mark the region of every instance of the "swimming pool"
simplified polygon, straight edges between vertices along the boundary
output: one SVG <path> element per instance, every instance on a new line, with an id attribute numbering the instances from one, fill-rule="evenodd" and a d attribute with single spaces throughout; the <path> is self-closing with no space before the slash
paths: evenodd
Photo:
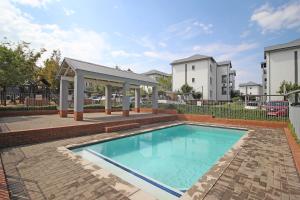
<path id="1" fill-rule="evenodd" d="M 188 189 L 216 163 L 243 135 L 247 131 L 234 129 L 184 124 L 147 132 L 123 138 L 116 139 L 73 149 L 72 151 L 82 156 L 92 154 L 128 172 L 178 197 L 182 195 L 175 191 L 184 191 Z"/>

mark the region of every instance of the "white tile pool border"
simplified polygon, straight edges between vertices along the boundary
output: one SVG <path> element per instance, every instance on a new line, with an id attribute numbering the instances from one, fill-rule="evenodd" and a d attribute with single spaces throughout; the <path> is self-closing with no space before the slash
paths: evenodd
<path id="1" fill-rule="evenodd" d="M 233 145 L 229 151 L 225 153 L 223 157 L 219 159 L 219 161 L 207 172 L 189 189 L 178 199 L 186 200 L 197 199 L 203 199 L 209 191 L 214 185 L 241 149 L 242 145 L 247 137 L 249 132 L 254 131 L 245 128 L 205 123 L 200 123 L 188 121 L 182 121 L 175 123 L 167 124 L 149 128 L 144 128 L 133 131 L 127 131 L 124 133 L 120 133 L 116 132 L 116 135 L 106 137 L 102 139 L 92 140 L 78 144 L 72 144 L 65 146 L 56 148 L 57 150 L 67 156 L 74 161 L 81 164 L 84 169 L 92 171 L 90 172 L 100 179 L 105 180 L 114 188 L 122 193 L 130 199 L 136 199 L 137 196 L 143 196 L 144 200 L 155 199 L 154 197 L 146 193 L 142 190 L 123 180 L 116 175 L 108 171 L 93 163 L 83 159 L 81 156 L 77 155 L 70 150 L 72 149 L 82 147 L 93 144 L 112 140 L 145 133 L 150 131 L 162 129 L 179 125 L 185 124 L 219 128 L 224 128 L 247 131 L 234 145 Z"/>

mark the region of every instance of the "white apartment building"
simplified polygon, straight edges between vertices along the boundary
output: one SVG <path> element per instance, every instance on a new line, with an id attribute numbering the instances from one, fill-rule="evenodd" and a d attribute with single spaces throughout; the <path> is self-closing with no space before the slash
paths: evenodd
<path id="1" fill-rule="evenodd" d="M 150 71 L 143 73 L 142 74 L 146 76 L 150 77 L 155 80 L 157 81 L 160 80 L 158 79 L 162 77 L 164 78 L 171 77 L 172 75 L 161 71 L 155 70 L 150 70 Z M 148 93 L 152 93 L 152 87 L 144 86 L 140 86 Z"/>
<path id="2" fill-rule="evenodd" d="M 230 61 L 225 61 L 217 63 L 213 57 L 201 55 L 197 54 L 189 57 L 173 61 L 171 64 L 172 68 L 172 90 L 175 92 L 181 90 L 182 85 L 187 84 L 193 87 L 194 91 L 203 93 L 203 99 L 208 100 L 231 101 L 230 92 L 235 88 L 235 78 L 236 74 L 234 70 L 231 70 L 232 66 Z"/>
<path id="3" fill-rule="evenodd" d="M 245 95 L 262 95 L 263 90 L 262 85 L 251 81 L 250 81 L 246 83 L 243 83 L 239 84 L 239 88 L 240 94 L 244 96 Z"/>
<path id="4" fill-rule="evenodd" d="M 282 82 L 285 81 L 299 84 L 299 78 L 300 74 L 299 65 L 300 39 L 298 39 L 284 44 L 272 45 L 274 46 L 265 47 L 264 51 L 265 61 L 266 65 L 265 66 L 266 71 L 262 71 L 265 73 L 264 80 L 267 84 L 264 92 L 269 95 L 276 95 Z M 281 100 L 284 98 L 276 96 L 274 96 L 269 98 L 269 100 Z"/>
<path id="5" fill-rule="evenodd" d="M 162 77 L 169 77 L 173 76 L 171 74 L 167 74 L 167 73 L 156 70 L 150 70 L 150 71 L 143 73 L 142 74 L 152 78 L 156 80 L 157 82 L 159 78 Z"/>

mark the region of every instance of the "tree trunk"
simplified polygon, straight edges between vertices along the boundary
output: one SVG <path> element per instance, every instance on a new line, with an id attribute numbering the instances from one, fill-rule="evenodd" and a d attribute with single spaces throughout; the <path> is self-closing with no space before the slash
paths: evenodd
<path id="1" fill-rule="evenodd" d="M 7 99 L 6 94 L 6 86 L 4 86 L 3 89 L 4 102 L 4 106 L 6 106 L 6 97 Z"/>

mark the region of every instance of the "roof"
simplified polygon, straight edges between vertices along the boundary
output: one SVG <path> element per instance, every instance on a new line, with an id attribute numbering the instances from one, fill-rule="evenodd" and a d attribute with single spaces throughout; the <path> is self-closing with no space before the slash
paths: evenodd
<path id="1" fill-rule="evenodd" d="M 265 52 L 277 50 L 282 49 L 295 47 L 299 46 L 300 48 L 300 38 L 295 40 L 294 40 L 287 43 L 275 45 L 269 46 L 264 48 L 264 50 Z"/>
<path id="2" fill-rule="evenodd" d="M 231 65 L 231 61 L 228 60 L 226 61 L 217 62 L 217 65 Z"/>
<path id="3" fill-rule="evenodd" d="M 239 87 L 252 86 L 260 86 L 262 85 L 257 83 L 250 81 L 246 83 L 243 83 L 239 84 Z"/>
<path id="4" fill-rule="evenodd" d="M 214 60 L 213 57 L 203 55 L 197 54 L 194 55 L 186 58 L 175 60 L 170 64 L 172 65 L 177 64 L 190 61 L 202 60 L 206 59 L 210 59 Z"/>
<path id="5" fill-rule="evenodd" d="M 230 69 L 229 73 L 231 74 L 235 74 L 233 75 L 236 76 L 236 70 L 234 70 Z"/>
<path id="6" fill-rule="evenodd" d="M 64 58 L 64 59 L 61 66 L 65 63 L 69 66 L 75 71 L 77 70 L 81 70 L 89 72 L 97 73 L 102 75 L 106 75 L 120 78 L 125 79 L 130 79 L 145 82 L 154 83 L 158 83 L 153 79 L 147 76 L 129 71 L 125 71 L 118 69 L 113 68 L 104 66 L 103 65 L 95 64 L 70 58 Z"/>
<path id="7" fill-rule="evenodd" d="M 142 73 L 143 75 L 147 75 L 158 74 L 164 76 L 171 76 L 171 74 L 167 74 L 167 73 L 156 70 L 150 70 L 150 71 Z"/>

